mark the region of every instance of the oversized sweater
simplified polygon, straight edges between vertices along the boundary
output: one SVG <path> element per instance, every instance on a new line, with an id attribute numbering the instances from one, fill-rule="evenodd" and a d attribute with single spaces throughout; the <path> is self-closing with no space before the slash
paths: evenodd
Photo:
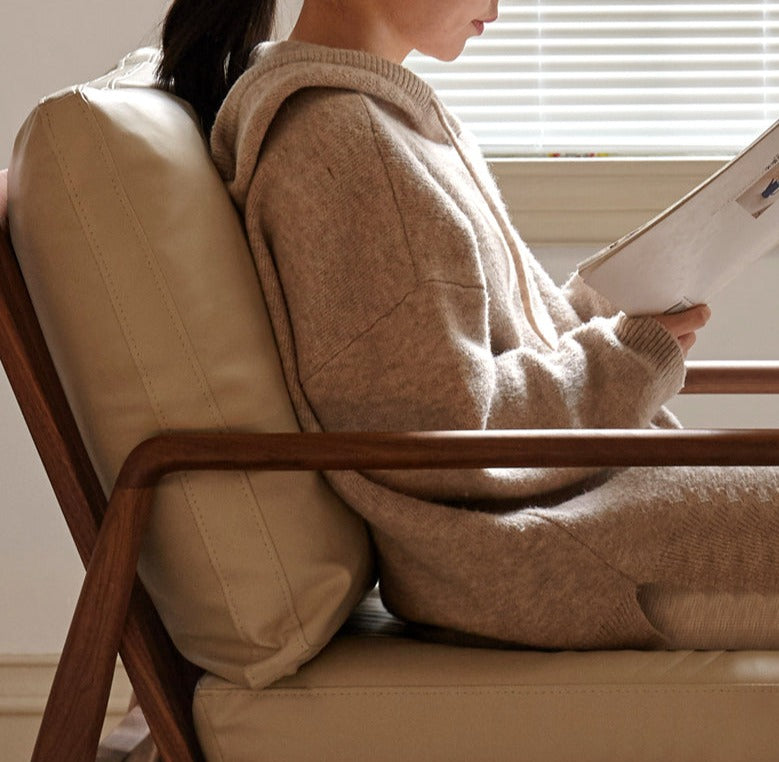
<path id="1" fill-rule="evenodd" d="M 244 221 L 274 328 L 290 394 L 302 427 L 307 430 L 418 430 L 673 426 L 678 424 L 662 406 L 683 385 L 684 361 L 676 340 L 652 317 L 631 318 L 615 311 L 575 276 L 560 290 L 543 271 L 511 225 L 498 190 L 476 144 L 426 84 L 405 68 L 365 53 L 284 41 L 259 46 L 253 65 L 234 86 L 219 113 L 212 135 L 212 154 Z M 369 522 L 378 549 L 382 595 L 393 612 L 412 620 L 525 645 L 584 648 L 670 644 L 647 618 L 638 601 L 642 587 L 661 585 L 689 590 L 775 590 L 779 576 L 779 476 L 776 469 L 632 469 L 616 472 L 571 469 L 487 469 L 327 474 L 335 489 Z"/>

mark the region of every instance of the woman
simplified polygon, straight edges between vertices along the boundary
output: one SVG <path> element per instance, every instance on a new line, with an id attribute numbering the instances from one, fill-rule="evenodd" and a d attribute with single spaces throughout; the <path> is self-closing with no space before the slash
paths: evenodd
<path id="1" fill-rule="evenodd" d="M 192 103 L 210 135 L 213 157 L 244 219 L 273 322 L 288 385 L 301 424 L 308 430 L 405 430 L 677 426 L 663 406 L 683 385 L 685 355 L 710 315 L 705 305 L 675 316 L 625 317 L 575 277 L 561 290 L 548 278 L 511 226 L 497 189 L 476 144 L 426 85 L 401 65 L 412 48 L 449 61 L 498 14 L 496 0 L 306 0 L 290 41 L 262 44 L 272 24 L 273 2 L 176 0 L 165 23 L 161 82 Z M 382 592 L 388 607 L 406 618 L 508 642 L 554 648 L 678 646 L 646 616 L 656 590 L 776 593 L 779 565 L 779 475 L 776 469 L 631 469 L 619 472 L 537 469 L 330 474 L 332 484 L 369 522 L 379 551 Z M 761 633 L 760 645 L 779 641 L 777 628 Z"/>

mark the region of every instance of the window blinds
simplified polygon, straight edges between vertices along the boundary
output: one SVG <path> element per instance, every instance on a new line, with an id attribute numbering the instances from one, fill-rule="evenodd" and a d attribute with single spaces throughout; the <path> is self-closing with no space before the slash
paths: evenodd
<path id="1" fill-rule="evenodd" d="M 563 0 L 501 0 L 499 19 L 488 27 L 482 37 L 471 39 L 457 62 L 443 63 L 413 53 L 406 64 L 434 86 L 446 104 L 475 132 L 486 154 L 493 156 L 571 154 L 716 156 L 737 152 L 779 116 L 779 2 L 670 2 L 666 0 L 567 3 Z"/>

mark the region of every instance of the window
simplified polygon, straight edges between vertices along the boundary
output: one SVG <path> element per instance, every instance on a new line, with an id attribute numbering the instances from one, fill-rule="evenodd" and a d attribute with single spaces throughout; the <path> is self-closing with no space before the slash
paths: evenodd
<path id="1" fill-rule="evenodd" d="M 670 2 L 666 0 L 618 0 L 610 2 L 566 2 L 562 0 L 501 0 L 500 19 L 488 28 L 482 37 L 470 40 L 463 55 L 453 63 L 441 63 L 415 54 L 406 63 L 435 87 L 446 103 L 477 136 L 486 154 L 493 157 L 567 155 L 649 156 L 720 156 L 733 154 L 779 117 L 779 2 Z"/>

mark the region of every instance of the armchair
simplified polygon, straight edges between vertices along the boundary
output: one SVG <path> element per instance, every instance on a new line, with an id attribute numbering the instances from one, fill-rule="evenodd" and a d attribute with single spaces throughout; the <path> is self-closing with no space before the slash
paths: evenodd
<path id="1" fill-rule="evenodd" d="M 29 129 L 18 146 L 11 181 L 10 225 L 5 173 L 0 173 L 0 356 L 87 571 L 32 759 L 71 762 L 108 757 L 97 748 L 115 660 L 121 655 L 160 757 L 169 762 L 247 759 L 487 759 L 772 759 L 779 739 L 774 720 L 779 706 L 779 654 L 772 652 L 650 652 L 550 653 L 468 648 L 416 641 L 371 598 L 338 630 L 373 581 L 371 560 L 338 559 L 351 576 L 348 589 L 330 588 L 326 598 L 340 596 L 316 643 L 271 673 L 266 666 L 284 652 L 286 641 L 240 671 L 220 653 L 212 659 L 172 610 L 153 562 L 145 562 L 154 602 L 135 574 L 144 543 L 158 541 L 165 527 L 149 525 L 167 506 L 163 499 L 172 474 L 222 471 L 299 472 L 345 469 L 706 465 L 779 465 L 779 431 L 527 431 L 505 432 L 309 433 L 229 425 L 151 426 L 131 444 L 110 442 L 100 429 L 108 414 L 79 385 L 78 350 L 103 369 L 102 348 L 71 326 L 62 327 L 61 304 L 49 299 L 39 239 L 32 235 L 21 204 L 36 198 L 36 213 L 57 199 L 63 184 L 74 207 L 87 204 L 90 191 L 68 174 L 60 145 L 54 151 L 57 170 L 65 178 L 46 200 L 30 193 L 47 185 L 17 178 L 45 178 L 35 161 Z M 103 120 L 110 111 L 118 120 L 131 100 L 120 90 L 149 86 L 137 79 L 150 59 L 142 56 L 125 62 L 118 73 L 59 97 L 95 126 L 105 161 L 119 182 L 129 183 Z M 700 393 L 779 393 L 779 363 L 690 363 L 685 391 Z M 155 125 L 174 119 L 166 109 L 182 110 L 174 98 L 155 92 Z M 44 254 L 61 256 L 57 269 L 80 268 L 57 238 Z M 358 545 L 361 528 L 335 517 L 337 529 Z M 272 528 L 272 540 L 281 546 L 290 531 L 296 544 L 309 544 L 286 526 Z M 62 300 L 70 314 L 94 308 L 67 297 L 69 286 L 62 284 Z M 63 135 L 51 126 L 58 114 L 37 112 L 53 143 Z M 105 258 L 97 265 L 109 285 L 122 276 Z M 176 299 L 186 300 L 185 285 L 162 272 Z M 120 467 L 107 468 L 105 452 L 114 446 Z M 102 254 L 96 233 L 89 242 L 91 255 Z M 111 104 L 100 103 L 102 87 L 112 90 Z M 83 209 L 78 208 L 81 232 L 89 229 Z M 142 219 L 140 229 L 151 238 L 157 234 Z M 273 483 L 263 499 L 280 495 Z M 152 161 L 130 150 L 133 162 Z M 112 383 L 102 376 L 86 385 Z M 339 509 L 326 502 L 325 517 Z M 214 616 L 204 607 L 194 618 Z M 73 282 L 91 277 L 78 271 Z M 123 395 L 114 385 L 110 399 Z"/>

